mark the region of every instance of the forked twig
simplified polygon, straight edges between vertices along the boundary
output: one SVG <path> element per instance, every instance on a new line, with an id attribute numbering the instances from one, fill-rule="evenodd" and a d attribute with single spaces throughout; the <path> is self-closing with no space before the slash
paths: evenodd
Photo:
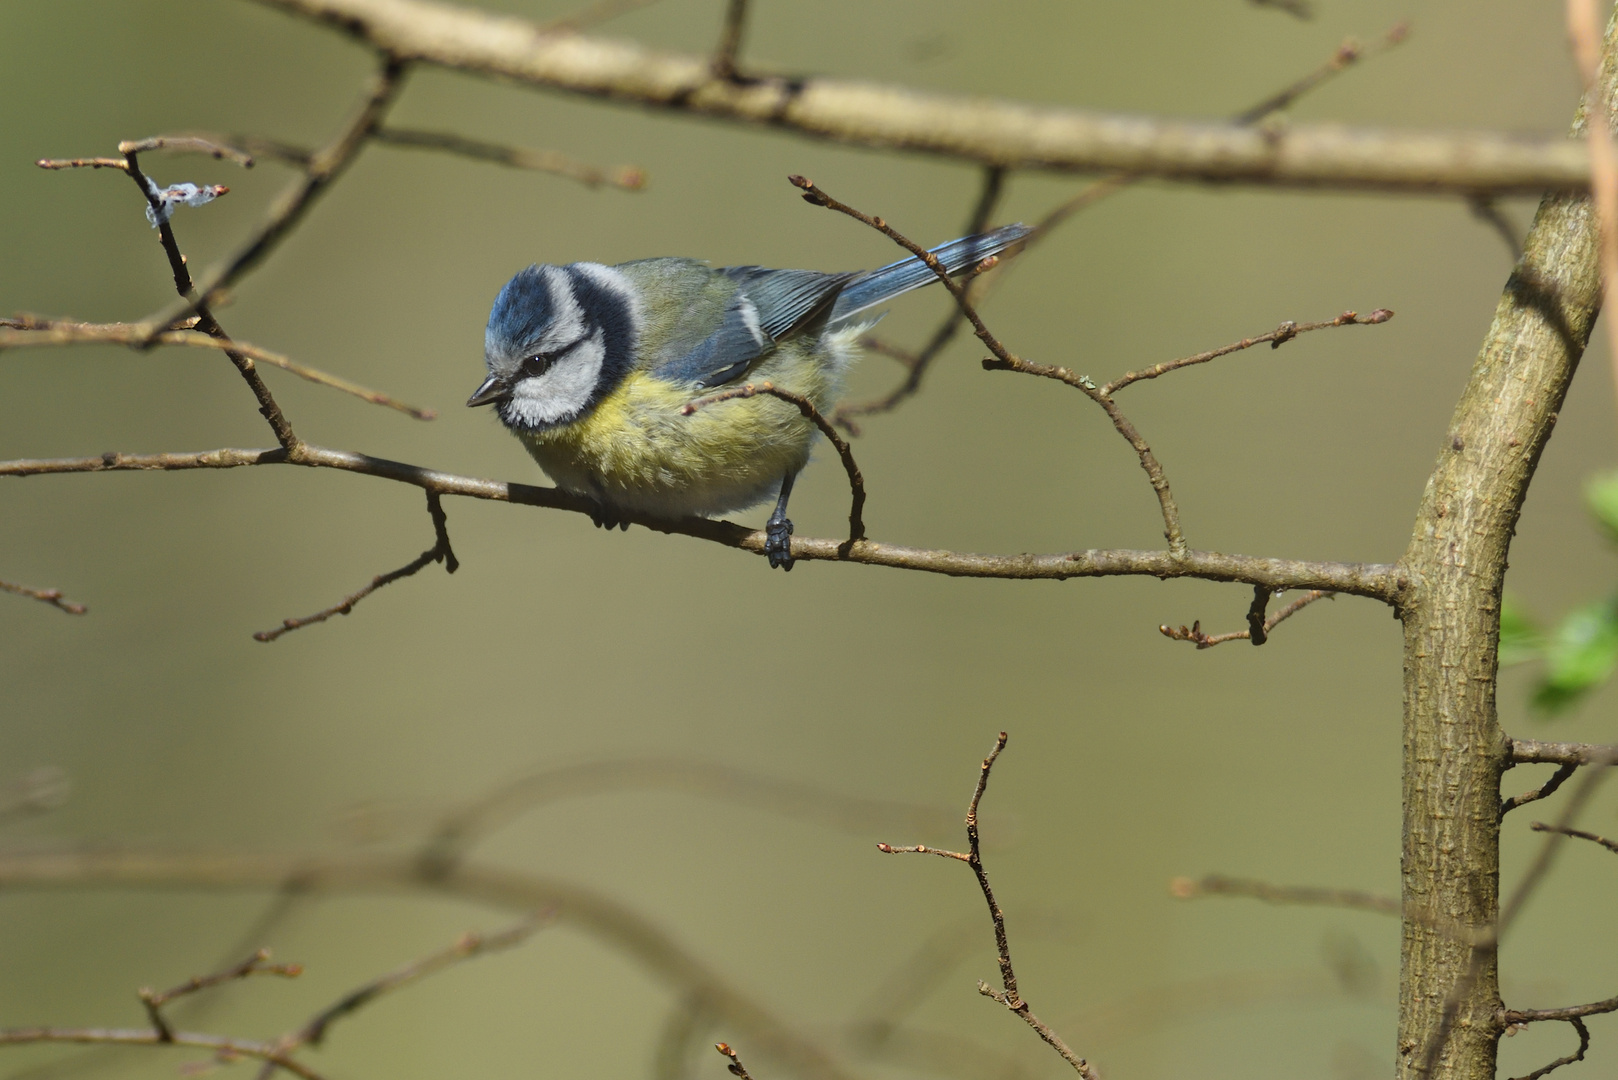
<path id="1" fill-rule="evenodd" d="M 878 849 L 887 854 L 906 853 L 932 854 L 967 863 L 972 868 L 989 909 L 994 929 L 1003 989 L 997 990 L 981 980 L 978 984 L 979 993 L 993 999 L 1021 1018 L 1085 1080 L 1098 1080 L 1098 1074 L 1088 1062 L 1074 1053 L 1058 1035 L 1032 1013 L 1030 1006 L 1020 996 L 1011 957 L 1003 913 L 995 898 L 980 854 L 978 808 L 988 782 L 990 771 L 1008 739 L 1007 732 L 1001 732 L 991 752 L 982 762 L 980 774 L 965 817 L 970 850 L 964 853 L 931 848 L 924 846 L 897 847 L 878 843 Z"/>
<path id="2" fill-rule="evenodd" d="M 1200 651 L 1232 640 L 1249 639 L 1256 645 L 1264 645 L 1270 631 L 1297 612 L 1321 599 L 1335 599 L 1336 593 L 1320 590 L 1312 590 L 1266 617 L 1264 603 L 1273 594 L 1273 590 L 1256 587 L 1254 600 L 1248 615 L 1249 629 L 1208 636 L 1202 629 L 1198 619 L 1189 628 L 1183 625 L 1177 628 L 1164 624 L 1159 626 L 1159 632 L 1173 640 L 1193 642 Z"/>
<path id="3" fill-rule="evenodd" d="M 402 578 L 412 576 L 431 563 L 442 562 L 447 572 L 453 574 L 460 566 L 452 548 L 447 530 L 447 521 L 438 493 L 430 490 L 426 494 L 428 509 L 435 531 L 435 544 L 408 564 L 393 571 L 376 576 L 364 587 L 328 608 L 307 617 L 284 619 L 280 627 L 254 633 L 254 639 L 261 642 L 271 642 L 288 633 L 306 626 L 323 622 L 336 615 L 348 615 L 357 603 L 378 589 Z"/>
<path id="4" fill-rule="evenodd" d="M 300 964 L 272 964 L 268 962 L 271 953 L 266 949 L 259 949 L 244 961 L 212 974 L 194 977 L 165 991 L 159 992 L 143 987 L 137 993 L 161 1042 L 172 1043 L 176 1041 L 175 1033 L 161 1012 L 162 1007 L 172 1001 L 223 984 L 261 974 L 292 978 L 302 975 L 303 969 Z"/>
<path id="5" fill-rule="evenodd" d="M 690 402 L 681 408 L 682 415 L 690 415 L 701 408 L 726 401 L 751 398 L 763 393 L 795 406 L 805 418 L 811 421 L 836 449 L 849 480 L 851 491 L 851 503 L 849 515 L 849 537 L 845 544 L 848 549 L 867 537 L 862 512 L 866 499 L 863 476 L 853 457 L 850 444 L 839 436 L 832 424 L 807 397 L 779 388 L 767 381 L 756 384 L 752 383 Z"/>

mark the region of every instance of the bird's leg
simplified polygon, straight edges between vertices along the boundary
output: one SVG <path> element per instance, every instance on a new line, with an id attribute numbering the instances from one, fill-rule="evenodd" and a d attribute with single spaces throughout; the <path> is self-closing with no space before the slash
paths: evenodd
<path id="1" fill-rule="evenodd" d="M 778 567 L 790 572 L 795 561 L 790 552 L 790 538 L 794 530 L 793 523 L 786 517 L 786 510 L 796 476 L 795 472 L 786 475 L 783 479 L 777 504 L 766 525 L 766 537 L 765 552 L 772 568 Z"/>

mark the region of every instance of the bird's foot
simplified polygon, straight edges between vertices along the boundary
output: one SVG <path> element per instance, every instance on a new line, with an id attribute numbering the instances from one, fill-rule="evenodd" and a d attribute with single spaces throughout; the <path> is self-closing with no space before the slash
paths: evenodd
<path id="1" fill-rule="evenodd" d="M 616 527 L 626 532 L 630 524 L 628 520 L 620 516 L 620 511 L 615 508 L 603 503 L 597 503 L 594 509 L 590 510 L 590 516 L 593 523 L 597 528 L 604 528 L 610 531 Z"/>
<path id="2" fill-rule="evenodd" d="M 795 561 L 790 551 L 790 538 L 794 530 L 793 523 L 787 518 L 772 519 L 766 524 L 766 541 L 764 550 L 771 567 L 791 571 Z"/>

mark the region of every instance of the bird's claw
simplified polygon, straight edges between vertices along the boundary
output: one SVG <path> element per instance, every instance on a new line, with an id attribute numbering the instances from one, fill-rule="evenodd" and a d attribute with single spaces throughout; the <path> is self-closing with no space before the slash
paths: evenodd
<path id="1" fill-rule="evenodd" d="M 771 519 L 766 526 L 766 540 L 764 551 L 771 567 L 791 571 L 795 561 L 790 550 L 790 538 L 794 530 L 793 523 L 788 519 L 783 518 L 778 520 Z"/>

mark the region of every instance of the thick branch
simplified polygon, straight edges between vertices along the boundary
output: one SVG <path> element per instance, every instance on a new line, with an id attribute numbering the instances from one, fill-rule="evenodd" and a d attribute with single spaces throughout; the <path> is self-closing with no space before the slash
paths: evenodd
<path id="1" fill-rule="evenodd" d="M 917 151 L 1008 168 L 1078 172 L 1119 171 L 1175 180 L 1322 188 L 1461 193 L 1586 188 L 1589 174 L 1587 151 L 1557 135 L 1525 137 L 1484 132 L 1426 133 L 1298 124 L 1281 131 L 1260 131 L 1245 125 L 1121 116 L 987 99 L 972 99 L 828 78 L 715 78 L 710 58 L 657 52 L 632 43 L 545 32 L 533 22 L 425 0 L 260 0 L 269 5 L 327 22 L 395 56 L 542 87 L 733 121 L 770 126 L 856 145 Z"/>
<path id="2" fill-rule="evenodd" d="M 1279 589 L 1318 589 L 1395 602 L 1403 587 L 1397 568 L 1391 565 L 1300 561 L 1190 550 L 1180 557 L 1165 551 L 1099 549 L 1051 554 L 993 555 L 907 547 L 864 540 L 849 546 L 845 540 L 793 537 L 793 555 L 797 559 L 852 562 L 963 577 L 1062 580 L 1087 577 L 1144 576 L 1236 582 Z M 171 471 L 231 468 L 289 463 L 316 468 L 330 468 L 409 484 L 433 492 L 570 511 L 587 516 L 597 507 L 590 500 L 555 489 L 460 476 L 399 462 L 301 443 L 296 451 L 227 448 L 193 453 L 134 455 L 111 453 L 92 458 L 0 461 L 0 477 L 121 471 Z M 759 554 L 764 552 L 765 534 L 730 522 L 695 518 L 668 520 L 628 514 L 627 520 L 658 532 L 688 536 Z"/>
<path id="3" fill-rule="evenodd" d="M 1547 763 L 1581 765 L 1602 763 L 1609 764 L 1618 764 L 1618 745 L 1609 745 L 1513 739 L 1511 743 L 1511 758 L 1514 763 Z"/>

